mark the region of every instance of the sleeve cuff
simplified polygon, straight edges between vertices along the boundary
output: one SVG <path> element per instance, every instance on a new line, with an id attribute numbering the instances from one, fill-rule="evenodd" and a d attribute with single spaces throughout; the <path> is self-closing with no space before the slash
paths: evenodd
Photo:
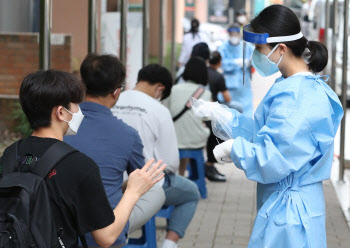
<path id="1" fill-rule="evenodd" d="M 244 158 L 242 155 L 242 150 L 244 138 L 240 137 L 236 137 L 238 138 L 234 140 L 232 147 L 230 156 L 232 160 L 236 167 L 242 170 L 243 170 L 241 163 L 242 160 L 244 160 Z"/>

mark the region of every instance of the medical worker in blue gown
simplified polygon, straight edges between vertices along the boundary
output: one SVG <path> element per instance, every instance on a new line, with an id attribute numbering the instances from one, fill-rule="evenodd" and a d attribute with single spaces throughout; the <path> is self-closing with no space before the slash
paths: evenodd
<path id="1" fill-rule="evenodd" d="M 222 67 L 224 74 L 226 85 L 230 93 L 231 97 L 233 101 L 238 102 L 243 106 L 243 114 L 244 114 L 252 118 L 253 114 L 253 107 L 251 85 L 251 74 L 250 61 L 254 48 L 254 46 L 250 44 L 247 44 L 244 50 L 246 56 L 243 60 L 243 42 L 241 38 L 241 30 L 239 24 L 232 24 L 228 29 L 229 36 L 229 40 L 219 47 L 218 50 L 222 57 Z M 243 70 L 245 70 L 245 83 L 243 86 Z M 222 99 L 218 99 L 223 102 L 223 100 L 222 96 L 218 96 L 222 98 Z"/>
<path id="2" fill-rule="evenodd" d="M 325 222 L 325 202 L 322 182 L 330 177 L 334 148 L 334 138 L 343 115 L 343 110 L 337 96 L 326 84 L 328 77 L 316 74 L 324 69 L 327 63 L 327 50 L 325 46 L 318 42 L 308 40 L 302 35 L 298 19 L 290 9 L 281 5 L 272 5 L 263 10 L 244 30 L 243 40 L 256 43 L 251 63 L 262 76 L 269 76 L 279 70 L 283 76 L 277 79 L 256 110 L 253 120 L 233 110 L 233 118 L 230 123 L 233 138 L 215 147 L 214 154 L 218 161 L 230 158 L 238 168 L 243 170 L 247 178 L 257 182 L 257 214 L 248 247 L 253 248 L 327 248 Z M 306 48 L 309 53 L 309 57 L 306 64 L 301 56 Z"/>

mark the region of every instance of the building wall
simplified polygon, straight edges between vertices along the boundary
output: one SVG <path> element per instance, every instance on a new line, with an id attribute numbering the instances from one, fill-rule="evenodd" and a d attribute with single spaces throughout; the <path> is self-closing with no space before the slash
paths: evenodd
<path id="1" fill-rule="evenodd" d="M 160 14 L 159 16 L 160 10 L 160 6 L 159 4 L 161 0 L 151 0 L 150 3 L 149 10 L 150 8 L 150 31 L 149 29 L 150 34 L 150 38 L 149 45 L 150 43 L 149 52 L 152 57 L 153 56 L 158 56 L 159 44 L 159 24 Z M 164 27 L 167 27 L 168 19 L 168 15 L 165 19 Z M 163 32 L 166 34 L 167 32 L 168 31 Z"/>
<path id="2" fill-rule="evenodd" d="M 11 114 L 13 110 L 13 105 L 18 96 L 20 85 L 26 75 L 30 73 L 38 70 L 39 62 L 39 36 L 35 33 L 2 33 L 0 36 L 0 117 L 0 130 L 4 128 L 10 128 L 14 122 L 11 119 Z M 62 45 L 52 45 L 51 50 L 51 68 L 71 72 L 71 46 L 72 40 L 70 35 L 64 35 L 63 41 L 64 41 Z"/>
<path id="3" fill-rule="evenodd" d="M 87 53 L 88 35 L 88 0 L 53 0 L 53 19 L 52 30 L 56 33 L 71 33 L 73 38 L 72 48 L 73 64 L 74 69 L 77 69 Z M 159 48 L 159 0 L 150 0 L 150 45 L 149 50 L 151 56 L 157 56 Z M 183 33 L 183 20 L 185 8 L 185 0 L 176 0 L 177 4 L 176 27 L 176 42 L 181 44 Z M 165 0 L 166 15 L 165 22 L 164 39 L 169 42 L 171 38 L 171 16 L 172 0 Z M 196 0 L 195 15 L 201 22 L 206 22 L 208 13 L 208 0 Z M 119 3 L 119 0 L 107 0 L 107 9 L 111 11 L 116 11 Z M 96 3 L 98 15 L 97 16 L 97 30 L 100 31 L 100 12 L 101 0 L 97 0 Z M 142 4 L 143 0 L 129 0 L 129 4 Z M 99 50 L 100 44 L 99 33 L 98 31 L 97 45 Z"/>
<path id="4" fill-rule="evenodd" d="M 167 41 L 171 41 L 172 27 L 171 19 L 172 15 L 172 1 L 176 1 L 176 8 L 177 6 L 176 12 L 175 23 L 176 21 L 175 28 L 175 39 L 176 43 L 180 43 L 182 42 L 183 32 L 183 23 L 185 4 L 185 0 L 169 0 L 169 2 L 167 8 L 167 18 L 169 18 L 169 21 L 167 22 L 166 31 L 167 36 L 166 37 Z"/>
<path id="5" fill-rule="evenodd" d="M 177 3 L 177 7 L 176 24 L 176 42 L 178 43 L 182 43 L 183 35 L 183 20 L 185 13 L 185 0 L 178 0 Z"/>
<path id="6" fill-rule="evenodd" d="M 52 13 L 52 33 L 68 33 L 72 34 L 72 46 L 73 70 L 79 70 L 80 65 L 84 58 L 88 52 L 88 0 L 53 0 Z M 100 0 L 96 0 L 97 16 L 97 30 L 100 31 L 100 7 L 101 5 Z M 99 38 L 97 38 L 97 48 L 99 48 Z M 97 37 L 99 37 L 99 33 L 98 31 Z"/>
<path id="7" fill-rule="evenodd" d="M 208 18 L 208 0 L 196 0 L 195 5 L 195 17 L 201 22 L 207 22 Z"/>

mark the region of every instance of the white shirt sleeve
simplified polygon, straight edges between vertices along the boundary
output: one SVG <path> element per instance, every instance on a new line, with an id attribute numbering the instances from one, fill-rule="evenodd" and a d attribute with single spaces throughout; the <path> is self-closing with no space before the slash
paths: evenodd
<path id="1" fill-rule="evenodd" d="M 166 108 L 164 112 L 163 118 L 160 119 L 158 129 L 158 135 L 156 143 L 154 149 L 154 154 L 156 158 L 162 159 L 167 166 L 166 170 L 175 174 L 177 172 L 179 165 L 179 153 L 176 134 L 174 124 L 171 116 L 169 111 Z"/>
<path id="2" fill-rule="evenodd" d="M 185 65 L 188 61 L 189 60 L 192 53 L 193 46 L 201 42 L 203 42 L 207 43 L 210 48 L 210 42 L 209 38 L 206 33 L 202 32 L 199 32 L 194 36 L 194 38 L 192 33 L 188 33 L 183 36 L 183 40 L 181 52 L 178 60 L 181 65 Z"/>
<path id="3" fill-rule="evenodd" d="M 200 32 L 199 34 L 200 38 L 200 42 L 202 42 L 206 43 L 211 51 L 212 51 L 211 46 L 210 40 L 207 34 L 203 32 Z"/>
<path id="4" fill-rule="evenodd" d="M 182 46 L 180 55 L 178 60 L 181 65 L 182 65 L 186 64 L 189 59 L 190 55 L 192 51 L 192 43 L 188 34 L 185 34 L 183 38 Z"/>

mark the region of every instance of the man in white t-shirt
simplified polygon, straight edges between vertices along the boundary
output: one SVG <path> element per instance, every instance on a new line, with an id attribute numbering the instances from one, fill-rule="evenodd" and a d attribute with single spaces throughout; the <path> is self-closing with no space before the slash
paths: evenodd
<path id="1" fill-rule="evenodd" d="M 151 64 L 140 70 L 138 76 L 138 82 L 133 90 L 129 90 L 122 93 L 117 103 L 112 109 L 113 114 L 138 131 L 144 146 L 143 152 L 146 159 L 150 158 L 161 159 L 167 164 L 166 174 L 164 179 L 157 184 L 163 187 L 166 197 L 165 206 L 175 206 L 168 223 L 167 234 L 162 246 L 162 248 L 176 248 L 178 240 L 184 236 L 185 232 L 193 217 L 200 197 L 196 184 L 184 177 L 176 175 L 179 165 L 179 154 L 176 135 L 174 125 L 169 110 L 159 102 L 169 96 L 171 91 L 173 81 L 170 73 L 166 68 L 156 64 Z"/>

